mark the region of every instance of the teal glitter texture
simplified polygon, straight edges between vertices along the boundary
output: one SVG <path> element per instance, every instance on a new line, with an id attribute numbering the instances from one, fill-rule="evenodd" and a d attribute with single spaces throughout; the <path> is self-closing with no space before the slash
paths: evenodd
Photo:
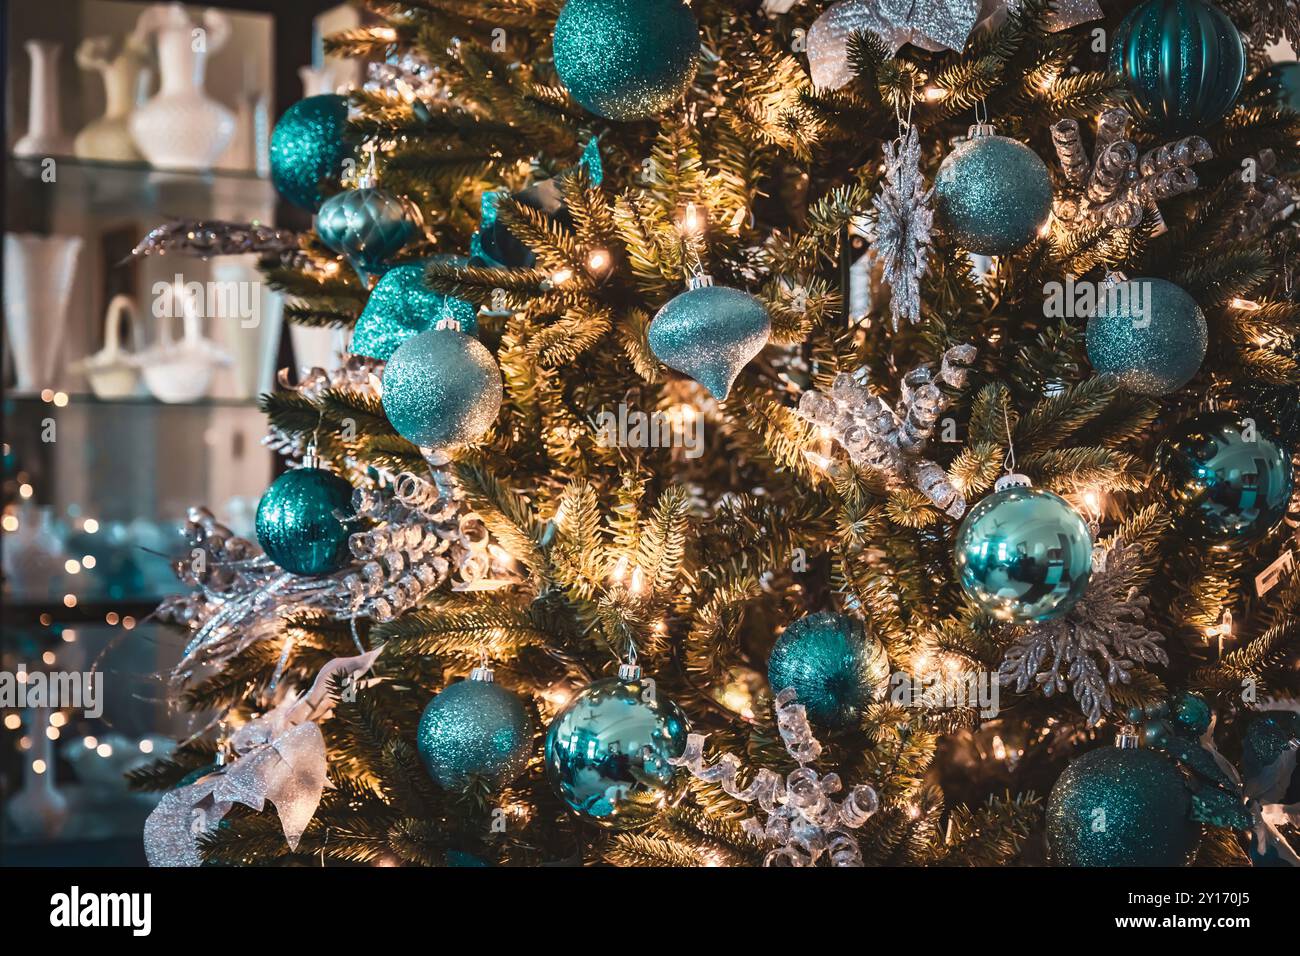
<path id="1" fill-rule="evenodd" d="M 609 678 L 596 681 L 578 693 L 550 724 L 545 743 L 545 769 L 556 794 L 583 818 L 607 829 L 631 830 L 649 823 L 662 809 L 674 805 L 684 793 L 686 773 L 668 763 L 668 758 L 680 756 L 685 748 L 688 726 L 685 716 L 675 704 L 660 693 L 650 679 Z"/>
<path id="2" fill-rule="evenodd" d="M 371 292 L 353 333 L 350 350 L 354 354 L 379 360 L 387 361 L 401 344 L 418 333 L 436 328 L 443 322 L 458 322 L 459 331 L 469 335 L 477 335 L 477 308 L 469 302 L 434 291 L 427 285 L 424 278 L 427 262 L 415 262 L 392 267 L 379 281 Z M 470 260 L 462 257 L 438 256 L 428 262 L 467 266 Z"/>
<path id="3" fill-rule="evenodd" d="M 1238 97 L 1245 77 L 1246 59 L 1243 41 L 1237 28 L 1222 10 L 1202 0 L 1149 0 L 1124 17 L 1112 44 L 1111 69 L 1122 77 L 1133 96 L 1133 112 L 1140 121 L 1166 135 L 1179 136 L 1201 131 L 1227 114 Z"/>
<path id="4" fill-rule="evenodd" d="M 767 344 L 771 328 L 771 321 L 766 309 L 758 299 L 742 291 L 719 286 L 707 285 L 681 293 L 660 309 L 649 326 L 647 336 L 652 353 L 668 366 L 693 378 L 719 400 L 725 399 L 738 374 Z"/>
<path id="5" fill-rule="evenodd" d="M 1047 833 L 1050 861 L 1056 865 L 1085 867 L 1158 866 L 1186 866 L 1195 855 L 1202 830 L 1191 818 L 1191 798 L 1178 769 L 1167 757 L 1150 749 L 1105 747 L 1086 753 L 1068 766 L 1051 790 L 1047 808 Z"/>
<path id="6" fill-rule="evenodd" d="M 337 188 L 344 160 L 353 154 L 352 146 L 344 139 L 348 111 L 347 98 L 335 93 L 305 98 L 289 108 L 273 128 L 269 148 L 271 178 L 276 189 L 286 200 L 297 206 L 314 211 L 323 199 L 320 189 L 322 182 Z"/>
<path id="7" fill-rule="evenodd" d="M 533 723 L 523 701 L 516 695 L 491 681 L 471 679 L 452 684 L 432 699 L 423 712 L 417 730 L 417 748 L 429 776 L 445 789 L 461 788 L 472 776 L 484 779 L 494 788 L 504 786 L 518 777 L 525 769 L 533 746 Z"/>
<path id="8" fill-rule="evenodd" d="M 1264 536 L 1284 517 L 1293 487 L 1293 471 L 1290 450 L 1282 447 L 1261 422 L 1230 411 L 1202 414 L 1176 426 L 1156 450 L 1156 461 L 1166 483 L 1180 530 L 1193 541 L 1214 545 L 1246 545 Z"/>
<path id="9" fill-rule="evenodd" d="M 776 642 L 769 657 L 768 680 L 774 695 L 792 687 L 811 721 L 825 728 L 842 729 L 856 723 L 867 705 L 886 690 L 889 677 L 889 663 L 883 647 L 877 640 L 866 635 L 862 621 L 838 613 L 822 612 L 804 616 L 790 624 Z"/>
<path id="10" fill-rule="evenodd" d="M 936 177 L 934 192 L 936 213 L 945 232 L 964 249 L 983 255 L 1007 254 L 1021 248 L 1034 238 L 1050 215 L 1053 195 L 1049 172 L 1040 157 L 1024 144 L 1010 138 L 971 130 L 973 135 L 956 145 L 942 163 Z"/>
<path id="11" fill-rule="evenodd" d="M 389 421 L 402 437 L 422 447 L 438 448 L 475 441 L 489 429 L 497 417 L 503 393 L 500 371 L 491 353 L 477 340 L 463 333 L 448 329 L 436 329 L 413 336 L 394 351 L 384 371 L 382 403 Z"/>
<path id="12" fill-rule="evenodd" d="M 965 593 L 995 618 L 1022 623 L 1045 621 L 1065 615 L 1085 592 L 1091 574 L 1093 541 L 1087 523 L 1065 500 L 1052 492 L 1026 487 L 1011 487 L 985 497 L 969 511 L 958 530 L 954 550 L 957 578 Z"/>
<path id="13" fill-rule="evenodd" d="M 553 39 L 554 64 L 563 84 L 576 101 L 591 112 L 608 119 L 623 121 L 646 119 L 664 111 L 683 96 L 697 72 L 700 45 L 698 23 L 692 10 L 679 0 L 568 0 L 558 18 Z"/>
<path id="14" fill-rule="evenodd" d="M 316 218 L 316 231 L 322 242 L 333 251 L 345 255 L 364 281 L 367 275 L 386 272 L 389 259 L 420 234 L 420 218 L 418 209 L 407 200 L 381 188 L 365 187 L 336 194 L 322 204 Z"/>
<path id="15" fill-rule="evenodd" d="M 344 478 L 323 469 L 304 467 L 287 472 L 275 480 L 259 501 L 255 523 L 257 539 L 267 556 L 284 570 L 301 575 L 318 575 L 333 572 L 343 567 L 349 560 L 348 539 L 353 529 L 350 523 L 338 517 L 352 514 L 352 487 Z"/>
<path id="16" fill-rule="evenodd" d="M 1132 393 L 1154 396 L 1168 394 L 1182 387 L 1195 376 L 1205 356 L 1208 340 L 1206 320 L 1195 300 L 1175 284 L 1159 278 L 1141 278 L 1112 285 L 1100 297 L 1099 307 L 1088 321 L 1086 338 L 1089 359 L 1098 374 L 1114 376 L 1122 387 Z"/>

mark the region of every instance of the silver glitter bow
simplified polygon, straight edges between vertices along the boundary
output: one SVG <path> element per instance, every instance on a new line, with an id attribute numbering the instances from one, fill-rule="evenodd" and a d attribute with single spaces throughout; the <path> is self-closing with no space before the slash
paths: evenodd
<path id="1" fill-rule="evenodd" d="M 766 816 L 763 822 L 752 816 L 741 823 L 745 833 L 766 844 L 776 844 L 764 857 L 764 866 L 815 866 L 824 856 L 833 867 L 862 867 L 862 855 L 854 834 L 879 807 L 879 799 L 873 787 L 857 784 L 838 803 L 832 798 L 843 789 L 838 774 L 819 775 L 807 765 L 819 758 L 822 748 L 810 730 L 804 706 L 798 704 L 793 688 L 784 690 L 776 698 L 777 728 L 787 751 L 800 766 L 783 778 L 767 768 L 760 769 L 746 788 L 736 784 L 741 761 L 732 754 L 723 753 L 712 767 L 703 761 L 704 735 L 690 733 L 683 756 L 668 759 L 673 766 L 685 766 L 696 779 L 720 786 L 728 795 L 747 803 L 756 803 Z"/>

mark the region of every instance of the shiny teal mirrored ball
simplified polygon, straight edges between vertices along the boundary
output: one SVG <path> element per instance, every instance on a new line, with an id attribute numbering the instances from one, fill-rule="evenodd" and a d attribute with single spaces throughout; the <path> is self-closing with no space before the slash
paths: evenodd
<path id="1" fill-rule="evenodd" d="M 349 562 L 348 539 L 354 528 L 347 518 L 353 514 L 351 485 L 338 475 L 320 468 L 303 467 L 287 472 L 276 479 L 259 501 L 255 522 L 257 539 L 266 555 L 284 570 L 301 575 L 318 575 L 334 572 Z"/>
<path id="2" fill-rule="evenodd" d="M 417 730 L 417 748 L 429 776 L 445 789 L 461 788 L 472 777 L 483 778 L 494 788 L 504 786 L 518 777 L 526 768 L 533 746 L 533 722 L 523 699 L 492 681 L 469 679 L 452 684 L 432 699 L 423 712 Z"/>
<path id="3" fill-rule="evenodd" d="M 1208 330 L 1204 315 L 1194 299 L 1174 283 L 1159 278 L 1141 278 L 1105 285 L 1099 297 L 1098 307 L 1088 321 L 1086 339 L 1089 359 L 1097 373 L 1114 377 L 1125 390 L 1137 394 L 1155 396 L 1169 394 L 1186 385 L 1198 372 L 1207 350 Z"/>
<path id="4" fill-rule="evenodd" d="M 773 695 L 791 687 L 813 723 L 829 729 L 842 729 L 857 723 L 864 709 L 887 690 L 890 668 L 884 646 L 866 631 L 862 620 L 833 612 L 821 612 L 807 615 L 792 622 L 776 642 L 769 657 L 768 678 Z"/>
<path id="5" fill-rule="evenodd" d="M 972 135 L 955 146 L 942 163 L 935 179 L 934 198 L 937 218 L 944 232 L 963 248 L 982 255 L 999 255 L 1013 252 L 1033 240 L 1048 219 L 1052 208 L 1053 193 L 1050 175 L 1044 162 L 1031 148 L 1013 139 L 972 129 Z"/>
<path id="6" fill-rule="evenodd" d="M 389 422 L 400 435 L 417 445 L 434 449 L 476 441 L 484 435 L 496 419 L 503 396 L 501 372 L 490 351 L 477 340 L 461 332 L 448 329 L 433 329 L 408 339 L 394 351 L 382 375 L 382 404 Z"/>
<path id="7" fill-rule="evenodd" d="M 337 188 L 345 160 L 353 155 L 353 146 L 345 139 L 348 111 L 347 97 L 335 93 L 304 98 L 291 106 L 275 125 L 270 139 L 269 154 L 271 178 L 276 189 L 288 202 L 308 210 L 315 211 L 323 199 L 321 185 L 326 185 L 332 191 Z"/>

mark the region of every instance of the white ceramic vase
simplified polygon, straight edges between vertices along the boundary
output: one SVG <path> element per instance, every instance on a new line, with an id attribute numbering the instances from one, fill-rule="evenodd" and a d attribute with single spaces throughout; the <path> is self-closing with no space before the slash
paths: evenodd
<path id="1" fill-rule="evenodd" d="M 49 236 L 7 233 L 4 238 L 4 308 L 7 345 L 12 355 L 18 392 L 30 393 L 58 386 L 60 354 L 75 271 L 83 242 L 80 236 L 55 235 Z"/>
<path id="2" fill-rule="evenodd" d="M 32 749 L 26 754 L 21 788 L 8 801 L 6 809 L 10 823 L 19 834 L 30 837 L 52 837 L 58 834 L 68 816 L 68 803 L 66 797 L 55 786 L 54 745 L 45 732 L 52 711 L 47 707 L 29 709 L 26 725 L 27 734 L 32 741 Z M 38 761 L 41 772 L 37 773 Z"/>
<path id="3" fill-rule="evenodd" d="M 139 362 L 145 384 L 152 395 L 161 402 L 169 404 L 192 403 L 207 397 L 217 368 L 231 364 L 230 356 L 202 334 L 200 312 L 192 303 L 183 302 L 179 310 L 183 317 L 183 337 L 178 341 L 173 337 L 170 317 L 162 317 L 159 341 L 140 355 Z"/>
<path id="4" fill-rule="evenodd" d="M 30 40 L 24 44 L 31 61 L 28 120 L 28 132 L 13 145 L 14 156 L 26 158 L 65 156 L 72 154 L 72 138 L 63 130 L 59 85 L 58 62 L 62 44 L 50 41 Z"/>
<path id="5" fill-rule="evenodd" d="M 203 86 L 207 56 L 220 48 L 230 36 L 230 20 L 217 10 L 205 10 L 201 26 L 196 25 L 182 3 L 157 4 L 143 12 L 135 30 L 138 39 L 155 36 L 161 77 L 161 91 L 132 114 L 128 123 L 135 142 L 150 164 L 160 169 L 209 170 L 229 144 L 236 125 L 231 111 L 206 95 Z"/>
<path id="6" fill-rule="evenodd" d="M 115 58 L 110 52 L 113 42 L 109 36 L 85 39 L 76 51 L 77 64 L 84 70 L 98 72 L 104 84 L 106 102 L 105 115 L 87 124 L 78 134 L 74 143 L 75 156 L 82 159 L 116 162 L 140 162 L 143 158 L 130 133 L 128 119 L 139 99 L 143 84 L 151 74 L 145 50 L 137 37 L 129 38 Z"/>

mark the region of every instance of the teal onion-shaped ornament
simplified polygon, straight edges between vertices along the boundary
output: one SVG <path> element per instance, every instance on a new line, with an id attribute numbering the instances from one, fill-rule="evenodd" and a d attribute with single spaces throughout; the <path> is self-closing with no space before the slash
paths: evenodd
<path id="1" fill-rule="evenodd" d="M 1124 389 L 1135 394 L 1154 396 L 1169 394 L 1186 385 L 1197 373 L 1206 354 L 1208 333 L 1205 317 L 1194 299 L 1177 285 L 1159 278 L 1140 278 L 1135 280 L 1105 283 L 1097 308 L 1088 320 L 1086 338 L 1089 359 L 1098 374 L 1113 376 Z"/>
<path id="2" fill-rule="evenodd" d="M 1051 213 L 1053 193 L 1050 175 L 1043 160 L 1025 144 L 996 134 L 989 124 L 970 126 L 967 138 L 956 145 L 942 163 L 935 179 L 934 190 L 935 211 L 943 230 L 964 249 L 983 255 L 1007 254 L 1021 248 L 1035 238 Z"/>
<path id="3" fill-rule="evenodd" d="M 473 778 L 485 780 L 494 789 L 507 785 L 525 770 L 533 745 L 533 721 L 522 699 L 495 683 L 490 668 L 480 667 L 473 670 L 469 679 L 452 684 L 432 699 L 423 712 L 417 730 L 417 750 L 430 777 L 445 789 L 461 788 Z"/>
<path id="4" fill-rule="evenodd" d="M 426 266 L 431 263 L 469 266 L 469 259 L 453 256 L 437 256 L 427 262 L 406 263 L 389 269 L 371 291 L 353 332 L 350 349 L 353 354 L 384 361 L 388 360 L 400 345 L 421 332 L 437 328 L 450 328 L 472 336 L 477 334 L 477 308 L 469 302 L 434 291 L 425 281 Z"/>
<path id="5" fill-rule="evenodd" d="M 336 194 L 322 204 L 316 218 L 315 229 L 322 242 L 333 251 L 345 255 L 363 282 L 368 283 L 370 276 L 386 271 L 389 259 L 421 233 L 421 219 L 418 209 L 408 200 L 379 187 L 363 187 Z"/>
<path id="6" fill-rule="evenodd" d="M 262 496 L 257 509 L 255 523 L 257 539 L 264 552 L 278 567 L 295 574 L 309 576 L 331 573 L 345 566 L 349 560 L 348 539 L 354 528 L 348 517 L 352 512 L 352 486 L 340 476 L 315 466 L 314 455 L 309 453 L 303 466 L 280 475 Z"/>
<path id="7" fill-rule="evenodd" d="M 410 338 L 394 351 L 384 370 L 382 378 L 382 404 L 389 421 L 401 436 L 419 446 L 438 449 L 475 441 L 485 434 L 497 417 L 503 394 L 500 370 L 490 351 L 474 338 L 452 329 L 433 329 Z"/>
<path id="8" fill-rule="evenodd" d="M 1165 135 L 1178 136 L 1198 132 L 1224 117 L 1234 104 L 1242 88 L 1246 67 L 1245 49 L 1241 35 L 1225 12 L 1204 0 L 1149 0 L 1131 11 L 1121 23 L 1112 42 L 1111 67 L 1122 78 L 1132 95 L 1134 115 L 1145 125 Z"/>
<path id="9" fill-rule="evenodd" d="M 767 344 L 771 330 L 771 320 L 762 302 L 745 292 L 713 285 L 707 275 L 692 279 L 691 287 L 665 304 L 652 320 L 647 333 L 648 343 L 655 356 L 671 368 L 689 376 L 703 386 L 718 400 L 725 399 L 738 374 Z"/>
<path id="10" fill-rule="evenodd" d="M 610 120 L 628 121 L 650 118 L 671 106 L 685 94 L 697 71 L 700 47 L 699 28 L 694 12 L 681 0 L 568 0 L 557 19 L 553 41 L 554 62 L 561 81 L 572 97 L 589 111 Z"/>
<path id="11" fill-rule="evenodd" d="M 1135 747 L 1130 737 L 1128 745 L 1096 749 L 1071 762 L 1052 788 L 1047 805 L 1046 826 L 1050 861 L 1056 865 L 1079 867 L 1145 867 L 1189 865 L 1198 849 L 1202 828 L 1191 818 L 1192 802 L 1181 773 L 1170 759 L 1154 750 Z"/>
<path id="12" fill-rule="evenodd" d="M 999 479 L 994 493 L 984 498 L 968 512 L 958 530 L 953 551 L 957 578 L 965 594 L 995 618 L 1018 623 L 1046 621 L 1065 615 L 1085 593 L 1092 569 L 1093 538 L 1086 522 L 1068 502 L 1052 492 L 1030 487 L 1024 476 L 1014 475 Z"/>
<path id="13" fill-rule="evenodd" d="M 888 684 L 890 669 L 884 646 L 866 631 L 860 620 L 835 612 L 820 612 L 801 617 L 790 624 L 774 645 L 768 662 L 768 679 L 774 695 L 792 687 L 812 722 L 827 729 L 843 729 L 856 723 L 869 703 L 884 694 Z"/>
<path id="14" fill-rule="evenodd" d="M 1180 530 L 1193 541 L 1216 546 L 1248 545 L 1264 536 L 1283 519 L 1293 490 L 1292 450 L 1283 447 L 1262 422 L 1235 412 L 1223 411 L 1198 415 L 1176 426 L 1157 449 L 1156 458 Z"/>
<path id="15" fill-rule="evenodd" d="M 629 830 L 644 826 L 682 797 L 687 779 L 684 770 L 670 764 L 668 759 L 682 756 L 689 726 L 682 711 L 633 665 L 623 665 L 618 677 L 599 680 L 580 691 L 557 715 L 548 729 L 545 745 L 545 770 L 556 794 L 580 817 L 607 829 Z"/>
<path id="16" fill-rule="evenodd" d="M 269 153 L 271 178 L 276 189 L 289 203 L 315 212 L 323 198 L 320 186 L 325 185 L 332 191 L 337 189 L 345 161 L 353 154 L 353 146 L 346 141 L 348 109 L 347 97 L 335 93 L 304 98 L 289 108 L 275 125 L 270 138 Z"/>

